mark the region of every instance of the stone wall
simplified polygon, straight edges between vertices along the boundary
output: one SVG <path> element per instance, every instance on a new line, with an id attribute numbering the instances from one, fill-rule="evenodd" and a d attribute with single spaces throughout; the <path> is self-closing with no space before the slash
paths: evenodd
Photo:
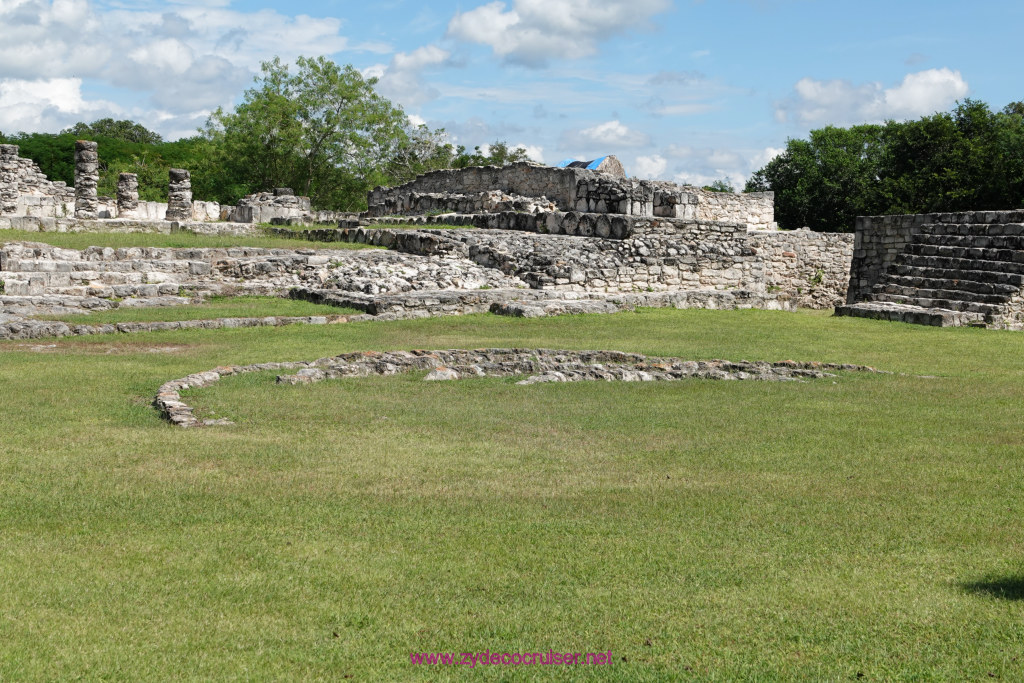
<path id="1" fill-rule="evenodd" d="M 725 192 L 712 192 L 697 188 L 686 188 L 698 197 L 696 219 L 704 221 L 720 221 L 744 224 L 751 230 L 774 230 L 778 228 L 774 218 L 774 192 L 745 193 L 741 194 Z"/>
<path id="2" fill-rule="evenodd" d="M 369 216 L 380 216 L 422 212 L 423 197 L 428 196 L 442 210 L 461 210 L 458 203 L 495 191 L 514 197 L 531 199 L 541 205 L 552 204 L 562 211 L 687 219 L 691 220 L 741 222 L 751 228 L 771 228 L 774 223 L 774 195 L 770 193 L 737 194 L 708 192 L 699 188 L 677 185 L 667 182 L 619 178 L 582 168 L 556 168 L 523 162 L 501 167 L 476 167 L 436 171 L 422 175 L 410 182 L 394 188 L 377 187 L 368 194 Z M 447 205 L 438 198 L 441 194 L 452 197 Z M 474 212 L 482 209 L 478 204 L 472 206 Z"/>
<path id="3" fill-rule="evenodd" d="M 0 216 L 33 215 L 66 216 L 74 214 L 75 191 L 62 182 L 54 182 L 47 179 L 38 166 L 29 159 L 20 157 L 18 145 L 0 145 Z"/>
<path id="4" fill-rule="evenodd" d="M 796 231 L 749 231 L 748 236 L 749 242 L 757 256 L 764 264 L 764 282 L 767 291 L 785 292 L 794 298 L 799 306 L 810 308 L 831 308 L 842 304 L 846 299 L 854 241 L 854 235 L 847 233 L 819 233 L 804 229 Z"/>
<path id="5" fill-rule="evenodd" d="M 209 235 L 258 236 L 262 234 L 261 229 L 250 224 L 244 224 L 203 220 L 175 222 L 141 216 L 137 218 L 105 218 L 104 202 L 100 202 L 101 219 L 56 218 L 43 216 L 20 216 L 0 217 L 0 239 L 4 238 L 2 231 L 10 229 L 29 232 L 114 233 L 159 233 L 168 234 L 177 230 Z M 144 205 L 153 203 L 140 203 L 140 208 Z M 156 204 L 157 208 L 167 205 Z"/>
<path id="6" fill-rule="evenodd" d="M 866 300 L 872 292 L 872 288 L 903 251 L 914 235 L 919 233 L 925 224 L 936 221 L 937 214 L 921 214 L 915 215 L 872 216 L 858 217 L 855 223 L 855 237 L 846 302 L 850 304 Z"/>

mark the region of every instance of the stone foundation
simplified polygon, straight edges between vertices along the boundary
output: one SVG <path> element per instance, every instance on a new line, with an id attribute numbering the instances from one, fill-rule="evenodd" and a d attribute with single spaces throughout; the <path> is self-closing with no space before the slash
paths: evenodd
<path id="1" fill-rule="evenodd" d="M 519 385 L 554 382 L 597 381 L 655 381 L 712 380 L 799 381 L 835 378 L 838 371 L 878 372 L 873 368 L 858 365 L 787 361 L 777 363 L 721 360 L 695 361 L 676 358 L 651 357 L 616 351 L 580 351 L 537 349 L 451 349 L 432 351 L 403 351 L 352 353 L 309 361 L 270 363 L 241 366 L 223 366 L 163 383 L 154 399 L 154 406 L 166 420 L 183 428 L 231 425 L 228 419 L 200 420 L 180 394 L 184 390 L 211 386 L 225 376 L 257 372 L 289 370 L 297 373 L 277 376 L 277 384 L 306 384 L 331 379 L 393 375 L 410 372 L 426 372 L 425 381 L 456 380 L 462 378 L 524 376 Z"/>

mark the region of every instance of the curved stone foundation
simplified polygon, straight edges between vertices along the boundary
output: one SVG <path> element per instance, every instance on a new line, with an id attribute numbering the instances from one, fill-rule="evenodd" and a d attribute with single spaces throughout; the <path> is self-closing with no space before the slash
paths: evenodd
<path id="1" fill-rule="evenodd" d="M 552 382 L 594 381 L 677 381 L 689 379 L 782 381 L 796 381 L 834 377 L 836 371 L 879 372 L 873 368 L 860 365 L 786 361 L 776 363 L 720 360 L 698 361 L 661 357 L 648 357 L 638 354 L 615 351 L 585 351 L 493 348 L 469 350 L 458 349 L 427 351 L 356 352 L 310 361 L 267 363 L 242 366 L 223 366 L 167 382 L 160 387 L 153 404 L 168 421 L 184 428 L 232 424 L 226 419 L 202 421 L 195 417 L 193 409 L 183 401 L 180 392 L 187 389 L 209 386 L 224 376 L 272 370 L 294 370 L 296 374 L 278 375 L 277 384 L 306 384 L 329 379 L 374 376 L 389 376 L 407 372 L 426 371 L 426 381 L 454 380 L 463 378 L 524 376 L 519 385 Z"/>

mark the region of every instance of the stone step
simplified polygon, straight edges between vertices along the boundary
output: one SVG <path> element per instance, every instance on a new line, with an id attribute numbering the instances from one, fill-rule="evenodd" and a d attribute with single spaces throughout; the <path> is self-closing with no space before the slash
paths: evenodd
<path id="1" fill-rule="evenodd" d="M 181 287 L 178 283 L 163 283 L 161 284 L 137 284 L 105 285 L 101 284 L 58 287 L 47 287 L 44 293 L 60 296 L 90 296 L 109 299 L 114 298 L 171 296 L 177 295 Z"/>
<path id="2" fill-rule="evenodd" d="M 935 268 L 953 271 L 981 271 L 996 274 L 1003 274 L 1024 275 L 1024 262 L 1007 261 L 930 255 L 926 256 L 904 252 L 898 256 L 896 261 L 890 268 L 908 267 L 913 268 Z"/>
<path id="3" fill-rule="evenodd" d="M 915 234 L 911 239 L 911 243 L 941 246 L 957 246 L 971 248 L 986 248 L 1019 250 L 1024 249 L 1024 236 L 1018 235 L 972 235 L 923 233 Z"/>
<path id="4" fill-rule="evenodd" d="M 835 308 L 835 316 L 856 317 L 914 324 L 944 327 L 957 326 L 985 326 L 985 317 L 981 314 L 915 306 L 902 304 L 881 302 L 864 302 L 855 304 L 842 306 Z"/>
<path id="5" fill-rule="evenodd" d="M 1024 223 L 1017 222 L 988 224 L 984 223 L 935 223 L 927 224 L 921 227 L 921 233 L 935 235 L 986 236 L 1015 236 L 1024 235 Z"/>
<path id="6" fill-rule="evenodd" d="M 871 301 L 904 304 L 925 308 L 936 308 L 962 312 L 976 313 L 986 316 L 997 316 L 1005 312 L 1006 305 L 965 301 L 957 299 L 947 299 L 905 295 L 901 294 L 880 293 L 871 295 Z"/>
<path id="7" fill-rule="evenodd" d="M 1003 305 L 1009 303 L 1010 295 L 988 295 L 959 290 L 935 289 L 928 289 L 916 287 L 908 287 L 890 283 L 881 283 L 874 286 L 872 292 L 872 298 L 877 298 L 877 295 L 896 295 L 913 298 L 920 298 L 955 301 L 968 303 Z"/>
<path id="8" fill-rule="evenodd" d="M 932 278 L 922 277 L 920 273 L 916 272 L 908 275 L 888 274 L 875 287 L 884 288 L 888 286 L 894 286 L 924 290 L 934 290 L 957 291 L 978 295 L 996 295 L 1010 297 L 1020 292 L 1020 285 L 979 282 L 966 279 L 946 278 Z"/>
<path id="9" fill-rule="evenodd" d="M 178 260 L 160 261 L 135 259 L 119 261 L 99 261 L 9 258 L 4 261 L 2 270 L 6 272 L 61 273 L 93 272 L 116 273 L 153 273 L 176 274 L 204 274 L 210 272 L 210 263 L 205 261 L 188 261 Z"/>
<path id="10" fill-rule="evenodd" d="M 914 243 L 908 243 L 900 256 L 932 256 L 1001 262 L 1024 263 L 1024 250 L 967 247 L 959 246 L 943 246 Z"/>
<path id="11" fill-rule="evenodd" d="M 958 269 L 895 264 L 890 266 L 884 277 L 905 276 L 941 280 L 980 283 L 1011 286 L 1017 288 L 1024 287 L 1024 274 L 1001 272 L 993 270 L 976 270 L 965 268 Z"/>

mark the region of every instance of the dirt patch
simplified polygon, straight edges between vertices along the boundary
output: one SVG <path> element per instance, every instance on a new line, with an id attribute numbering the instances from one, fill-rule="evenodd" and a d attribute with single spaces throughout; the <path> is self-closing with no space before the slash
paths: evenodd
<path id="1" fill-rule="evenodd" d="M 70 352 L 103 355 L 149 353 L 162 353 L 173 354 L 189 351 L 195 347 L 187 345 L 157 344 L 107 343 L 100 344 L 92 343 L 68 343 L 35 344 L 28 343 L 14 344 L 6 347 L 11 350 L 39 353 L 66 353 Z"/>

